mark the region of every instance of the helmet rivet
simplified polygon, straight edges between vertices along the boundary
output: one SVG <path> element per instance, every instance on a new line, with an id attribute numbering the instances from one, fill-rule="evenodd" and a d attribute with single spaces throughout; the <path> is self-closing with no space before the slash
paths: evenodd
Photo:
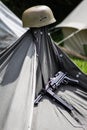
<path id="1" fill-rule="evenodd" d="M 60 54 L 60 57 L 63 57 L 63 54 Z"/>
<path id="2" fill-rule="evenodd" d="M 44 32 L 40 32 L 41 36 L 43 33 Z"/>

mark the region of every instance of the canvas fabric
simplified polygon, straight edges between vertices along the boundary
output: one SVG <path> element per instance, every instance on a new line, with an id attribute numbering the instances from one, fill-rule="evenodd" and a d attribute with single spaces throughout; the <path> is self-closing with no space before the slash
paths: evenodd
<path id="1" fill-rule="evenodd" d="M 76 33 L 75 32 L 78 31 L 76 29 L 72 28 L 62 28 L 62 30 L 64 37 L 69 37 L 67 36 L 71 35 L 73 35 L 72 36 L 63 42 L 64 43 L 64 47 L 68 49 L 69 50 L 75 51 L 76 52 L 82 55 L 83 55 L 87 56 L 87 37 L 86 36 L 87 32 L 86 28 L 85 30 L 81 30 L 77 32 L 79 33 Z M 76 34 L 74 35 L 71 34 L 75 33 Z"/>
<path id="2" fill-rule="evenodd" d="M 26 32 L 26 28 L 25 30 L 22 26 L 22 21 L 9 9 L 0 1 L 0 51 L 1 51 L 6 48 L 10 45 L 14 43 L 14 42 Z"/>
<path id="3" fill-rule="evenodd" d="M 7 49 L 0 54 L 0 130 L 54 130 L 52 129 L 59 130 L 57 129 L 64 130 L 68 130 L 66 129 L 75 130 L 87 130 L 87 76 L 69 59 L 67 55 L 62 52 L 54 43 L 46 27 L 41 27 L 43 28 L 37 28 L 28 30 L 20 39 Z M 49 97 L 45 96 L 44 97 L 40 102 L 36 108 L 34 105 L 34 99 L 35 97 L 41 89 L 42 88 L 46 85 L 50 77 L 53 77 L 56 72 L 61 71 L 59 70 L 66 72 L 73 78 L 78 80 L 79 81 L 79 85 L 63 85 L 59 87 L 57 94 L 61 96 L 64 100 L 71 104 L 74 108 L 74 112 L 73 110 L 71 114 L 61 105 L 52 101 Z"/>
<path id="4" fill-rule="evenodd" d="M 55 29 L 61 29 L 65 40 L 65 38 L 68 39 L 63 41 L 64 47 L 72 51 L 78 52 L 77 53 L 82 55 L 87 56 L 87 36 L 86 38 L 87 30 L 87 17 L 85 17 L 85 13 L 87 10 L 87 6 L 86 8 L 87 2 L 87 0 L 82 0 L 76 7 L 62 22 L 57 25 L 56 25 Z M 79 31 L 78 32 L 78 33 L 75 32 Z"/>

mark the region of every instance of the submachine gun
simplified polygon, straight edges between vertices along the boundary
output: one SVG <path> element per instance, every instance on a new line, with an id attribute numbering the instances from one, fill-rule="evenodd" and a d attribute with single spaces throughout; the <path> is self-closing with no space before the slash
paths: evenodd
<path id="1" fill-rule="evenodd" d="M 43 87 L 40 92 L 38 94 L 34 101 L 34 105 L 36 106 L 45 95 L 49 97 L 56 102 L 61 104 L 64 108 L 71 112 L 74 108 L 73 107 L 71 104 L 67 103 L 64 99 L 59 96 L 60 95 L 55 94 L 55 91 L 57 91 L 59 86 L 62 85 L 71 84 L 71 85 L 75 84 L 79 84 L 79 81 L 75 79 L 69 78 L 66 73 L 64 73 L 61 71 L 58 72 L 58 73 L 53 76 L 55 77 L 50 78 L 50 79 L 44 89 Z"/>

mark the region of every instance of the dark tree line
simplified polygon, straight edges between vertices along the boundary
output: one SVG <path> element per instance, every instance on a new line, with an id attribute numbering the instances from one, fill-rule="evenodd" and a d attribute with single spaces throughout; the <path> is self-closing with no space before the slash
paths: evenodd
<path id="1" fill-rule="evenodd" d="M 63 20 L 67 15 L 67 14 L 75 8 L 75 6 L 76 6 L 83 0 L 19 0 L 21 1 L 13 0 L 2 0 L 3 3 L 9 8 L 21 19 L 22 14 L 24 10 L 32 6 L 39 5 L 48 5 L 52 10 L 56 19 L 57 19 L 57 22 L 59 22 Z"/>

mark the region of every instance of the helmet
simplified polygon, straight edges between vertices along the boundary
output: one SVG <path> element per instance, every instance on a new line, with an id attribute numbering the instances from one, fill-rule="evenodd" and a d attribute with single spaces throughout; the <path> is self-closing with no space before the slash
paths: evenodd
<path id="1" fill-rule="evenodd" d="M 40 5 L 36 6 L 29 8 L 23 12 L 22 18 L 23 26 L 24 27 L 40 27 L 48 25 L 52 23 L 56 22 L 56 21 L 53 15 L 52 10 L 47 6 L 43 5 Z"/>

